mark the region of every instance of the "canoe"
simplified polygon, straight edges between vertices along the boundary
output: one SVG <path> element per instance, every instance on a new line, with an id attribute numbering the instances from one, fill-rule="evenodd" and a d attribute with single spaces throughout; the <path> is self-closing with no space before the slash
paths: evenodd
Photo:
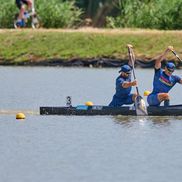
<path id="1" fill-rule="evenodd" d="M 73 106 L 69 107 L 40 107 L 40 115 L 78 115 L 82 116 L 95 115 L 113 115 L 111 116 L 120 115 L 136 115 L 136 112 L 134 107 L 133 106 L 113 107 L 99 105 L 89 106 L 81 105 L 77 105 L 79 106 L 71 107 Z M 171 105 L 169 106 L 158 106 L 160 107 L 151 106 L 147 107 L 148 115 L 151 116 L 182 116 L 182 105 Z"/>

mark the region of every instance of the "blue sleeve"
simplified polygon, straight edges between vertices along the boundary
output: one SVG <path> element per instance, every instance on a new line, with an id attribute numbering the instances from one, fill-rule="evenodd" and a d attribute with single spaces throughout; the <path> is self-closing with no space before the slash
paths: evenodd
<path id="1" fill-rule="evenodd" d="M 156 74 L 157 73 L 161 71 L 161 68 L 158 69 L 154 68 Z"/>
<path id="2" fill-rule="evenodd" d="M 181 78 L 179 76 L 175 75 L 175 81 L 178 83 L 180 83 Z"/>
<path id="3" fill-rule="evenodd" d="M 120 78 L 116 80 L 116 87 L 121 87 L 124 82 L 124 79 L 122 78 Z"/>
<path id="4" fill-rule="evenodd" d="M 160 67 L 159 69 L 155 69 L 155 75 L 160 76 L 160 75 L 162 71 L 162 69 Z"/>

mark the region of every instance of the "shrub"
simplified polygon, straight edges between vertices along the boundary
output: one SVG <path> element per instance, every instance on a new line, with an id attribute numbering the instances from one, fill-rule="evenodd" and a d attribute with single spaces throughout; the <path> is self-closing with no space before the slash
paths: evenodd
<path id="1" fill-rule="evenodd" d="M 115 18 L 111 17 L 107 17 L 108 27 L 128 27 L 145 28 L 166 29 L 181 29 L 182 27 L 182 4 L 181 0 L 151 0 L 153 1 L 148 0 L 144 0 L 142 1 L 138 0 L 132 1 L 134 0 L 119 0 L 119 3 L 117 4 L 118 14 Z"/>

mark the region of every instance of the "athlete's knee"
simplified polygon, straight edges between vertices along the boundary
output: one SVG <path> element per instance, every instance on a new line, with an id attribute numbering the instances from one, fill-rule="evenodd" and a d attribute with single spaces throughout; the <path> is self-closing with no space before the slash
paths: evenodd
<path id="1" fill-rule="evenodd" d="M 168 93 L 160 93 L 158 96 L 159 100 L 161 101 L 165 100 L 169 100 L 170 98 Z"/>
<path id="2" fill-rule="evenodd" d="M 169 100 L 170 98 L 168 93 L 165 93 L 164 96 L 164 100 Z"/>

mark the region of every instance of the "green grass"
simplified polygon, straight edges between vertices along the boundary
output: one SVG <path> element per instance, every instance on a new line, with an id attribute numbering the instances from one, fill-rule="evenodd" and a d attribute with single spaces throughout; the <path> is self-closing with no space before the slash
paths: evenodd
<path id="1" fill-rule="evenodd" d="M 62 59 L 69 60 L 75 58 L 79 58 L 83 59 L 105 57 L 109 57 L 119 59 L 127 59 L 127 52 L 126 45 L 129 43 L 134 46 L 134 50 L 136 57 L 140 59 L 147 60 L 152 58 L 158 55 L 166 49 L 168 45 L 173 45 L 176 51 L 182 56 L 182 31 L 168 31 L 132 30 L 94 30 L 90 29 L 82 30 L 58 30 L 48 29 L 32 30 L 26 29 L 28 30 L 0 30 L 0 60 L 5 61 L 9 61 L 14 63 L 26 61 L 38 61 L 54 59 Z M 168 58 L 171 59 L 175 57 L 171 54 Z"/>

